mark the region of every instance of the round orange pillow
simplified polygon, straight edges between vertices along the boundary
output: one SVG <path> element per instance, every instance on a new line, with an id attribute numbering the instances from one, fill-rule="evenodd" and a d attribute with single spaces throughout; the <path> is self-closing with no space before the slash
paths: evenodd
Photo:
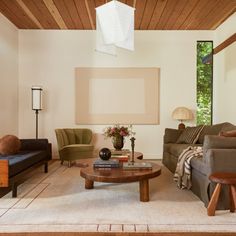
<path id="1" fill-rule="evenodd" d="M 13 135 L 4 135 L 0 140 L 0 154 L 5 155 L 9 155 L 18 153 L 20 149 L 21 143 L 18 137 L 17 137 Z"/>

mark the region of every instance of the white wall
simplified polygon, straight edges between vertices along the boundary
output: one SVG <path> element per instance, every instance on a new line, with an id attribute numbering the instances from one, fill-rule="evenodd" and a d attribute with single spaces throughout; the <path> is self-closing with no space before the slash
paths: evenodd
<path id="1" fill-rule="evenodd" d="M 18 31 L 16 27 L 11 23 L 2 15 L 0 13 L 0 102 L 0 137 L 7 134 L 11 134 L 18 135 Z"/>
<path id="2" fill-rule="evenodd" d="M 77 31 L 23 30 L 19 30 L 19 101 L 19 133 L 21 137 L 35 137 L 35 117 L 31 107 L 30 89 L 32 85 L 42 85 L 44 89 L 44 100 L 45 108 L 39 115 L 40 122 L 39 129 L 39 136 L 48 138 L 53 144 L 54 152 L 56 149 L 56 142 L 54 129 L 60 127 L 79 127 L 75 125 L 75 67 L 160 67 L 161 71 L 160 82 L 160 125 L 139 125 L 133 127 L 136 132 L 136 150 L 142 151 L 146 158 L 161 158 L 162 155 L 163 135 L 165 127 L 177 127 L 178 122 L 171 119 L 171 112 L 178 106 L 185 106 L 195 110 L 196 106 L 196 40 L 211 40 L 213 35 L 212 31 L 143 31 L 135 32 L 135 52 L 120 50 L 117 57 L 107 55 L 95 52 L 95 32 L 91 31 Z M 95 133 L 101 133 L 105 126 L 99 125 L 89 126 Z M 127 139 L 126 148 L 130 148 L 130 143 Z M 105 143 L 110 145 L 110 139 Z"/>
<path id="3" fill-rule="evenodd" d="M 236 111 L 235 107 L 236 95 L 236 42 L 235 42 L 214 56 L 214 123 L 222 122 L 227 121 L 232 123 L 236 125 Z M 236 33 L 236 13 L 235 13 L 215 31 L 215 47 L 224 41 L 232 35 Z"/>

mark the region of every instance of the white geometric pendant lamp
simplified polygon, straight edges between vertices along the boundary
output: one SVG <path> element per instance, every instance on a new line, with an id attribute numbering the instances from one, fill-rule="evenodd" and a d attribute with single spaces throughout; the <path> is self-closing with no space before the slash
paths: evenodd
<path id="1" fill-rule="evenodd" d="M 112 55 L 116 55 L 116 48 L 118 47 L 133 51 L 134 49 L 134 12 L 135 8 L 129 6 L 118 1 L 113 0 L 103 5 L 96 8 L 96 50 L 100 52 L 107 53 Z"/>

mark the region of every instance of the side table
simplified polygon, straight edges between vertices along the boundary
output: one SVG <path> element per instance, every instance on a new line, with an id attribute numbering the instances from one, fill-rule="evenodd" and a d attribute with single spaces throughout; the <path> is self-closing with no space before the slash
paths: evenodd
<path id="1" fill-rule="evenodd" d="M 215 189 L 213 193 L 207 209 L 208 216 L 214 216 L 218 201 L 222 185 L 223 184 L 228 185 L 229 189 L 230 203 L 230 212 L 235 212 L 236 204 L 236 173 L 216 172 L 218 173 L 214 173 L 208 177 L 213 182 L 217 184 Z"/>

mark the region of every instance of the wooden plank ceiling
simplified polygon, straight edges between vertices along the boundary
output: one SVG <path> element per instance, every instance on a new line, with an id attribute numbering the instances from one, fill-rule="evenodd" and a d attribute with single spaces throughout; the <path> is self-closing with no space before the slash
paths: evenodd
<path id="1" fill-rule="evenodd" d="M 120 0 L 120 1 L 136 8 L 135 15 L 135 30 L 214 30 L 232 14 L 236 11 L 236 0 Z M 0 12 L 5 16 L 20 29 L 71 29 L 90 30 L 96 28 L 96 21 L 95 8 L 109 1 L 110 0 L 0 0 Z"/>

